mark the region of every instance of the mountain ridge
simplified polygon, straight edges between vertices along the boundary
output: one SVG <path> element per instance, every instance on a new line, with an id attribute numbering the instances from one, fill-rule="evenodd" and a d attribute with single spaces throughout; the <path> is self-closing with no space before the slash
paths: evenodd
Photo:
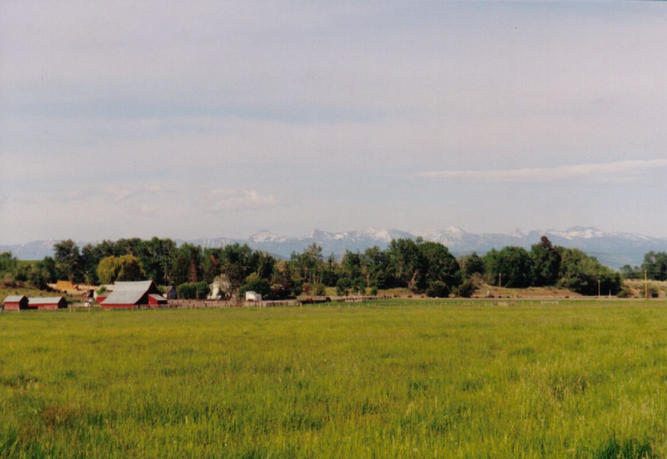
<path id="1" fill-rule="evenodd" d="M 660 251 L 667 251 L 667 239 L 626 232 L 606 232 L 594 227 L 574 226 L 564 230 L 551 229 L 545 230 L 516 230 L 511 233 L 471 233 L 458 226 L 449 226 L 444 228 L 412 232 L 394 229 L 371 227 L 359 230 L 332 232 L 315 228 L 308 236 L 293 237 L 276 234 L 264 229 L 252 234 L 247 239 L 222 237 L 184 240 L 176 239 L 178 245 L 186 242 L 199 245 L 205 248 L 220 247 L 234 243 L 244 243 L 257 250 L 262 250 L 287 259 L 293 251 L 299 252 L 313 243 L 320 245 L 325 255 L 332 253 L 339 256 L 347 250 L 362 251 L 371 246 L 386 247 L 392 239 L 403 238 L 415 239 L 420 237 L 424 240 L 442 243 L 457 255 L 475 252 L 481 253 L 511 245 L 527 248 L 538 242 L 541 236 L 546 235 L 554 245 L 580 249 L 597 257 L 604 264 L 613 268 L 618 268 L 624 264 L 639 265 L 645 253 L 651 250 Z M 40 259 L 53 253 L 53 246 L 57 240 L 44 240 L 12 245 L 0 245 L 0 251 L 11 251 L 18 259 Z M 81 246 L 87 242 L 77 242 Z"/>

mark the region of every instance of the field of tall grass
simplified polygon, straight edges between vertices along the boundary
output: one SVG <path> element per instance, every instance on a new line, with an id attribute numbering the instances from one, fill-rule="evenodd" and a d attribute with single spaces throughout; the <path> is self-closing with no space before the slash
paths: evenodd
<path id="1" fill-rule="evenodd" d="M 557 303 L 517 302 L 503 307 L 480 301 L 393 300 L 359 304 L 264 309 L 100 311 L 96 312 L 30 311 L 0 313 L 0 456 L 23 457 L 58 456 L 75 457 L 311 457 L 654 457 L 667 456 L 667 302 L 582 302 Z"/>

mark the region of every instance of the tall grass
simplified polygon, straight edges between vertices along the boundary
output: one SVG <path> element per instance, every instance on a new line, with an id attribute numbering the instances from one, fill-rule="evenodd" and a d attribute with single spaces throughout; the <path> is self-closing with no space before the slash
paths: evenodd
<path id="1" fill-rule="evenodd" d="M 545 305 L 527 302 L 505 308 L 474 302 L 435 301 L 388 301 L 365 304 L 245 310 L 174 310 L 82 313 L 30 311 L 0 313 L 0 456 L 181 457 L 231 456 L 244 457 L 342 456 L 347 457 L 546 457 L 646 457 L 667 455 L 667 309 L 664 304 L 636 305 L 630 303 Z"/>

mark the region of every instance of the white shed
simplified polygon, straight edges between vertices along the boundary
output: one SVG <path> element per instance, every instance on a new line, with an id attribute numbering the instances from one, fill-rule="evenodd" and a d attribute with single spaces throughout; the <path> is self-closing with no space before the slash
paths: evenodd
<path id="1" fill-rule="evenodd" d="M 254 291 L 246 291 L 245 294 L 245 301 L 254 302 L 258 302 L 262 301 L 262 296 L 261 294 Z"/>

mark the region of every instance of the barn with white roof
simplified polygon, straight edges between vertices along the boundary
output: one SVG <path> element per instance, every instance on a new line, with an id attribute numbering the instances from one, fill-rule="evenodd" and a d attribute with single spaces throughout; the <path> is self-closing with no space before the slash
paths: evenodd
<path id="1" fill-rule="evenodd" d="M 155 285 L 153 281 L 148 280 L 146 281 L 138 281 L 132 282 L 128 281 L 122 282 L 116 282 L 113 287 L 113 291 L 100 303 L 103 308 L 114 308 L 127 309 L 141 306 L 152 307 L 157 307 L 161 305 L 167 304 L 167 300 L 162 295 Z"/>

